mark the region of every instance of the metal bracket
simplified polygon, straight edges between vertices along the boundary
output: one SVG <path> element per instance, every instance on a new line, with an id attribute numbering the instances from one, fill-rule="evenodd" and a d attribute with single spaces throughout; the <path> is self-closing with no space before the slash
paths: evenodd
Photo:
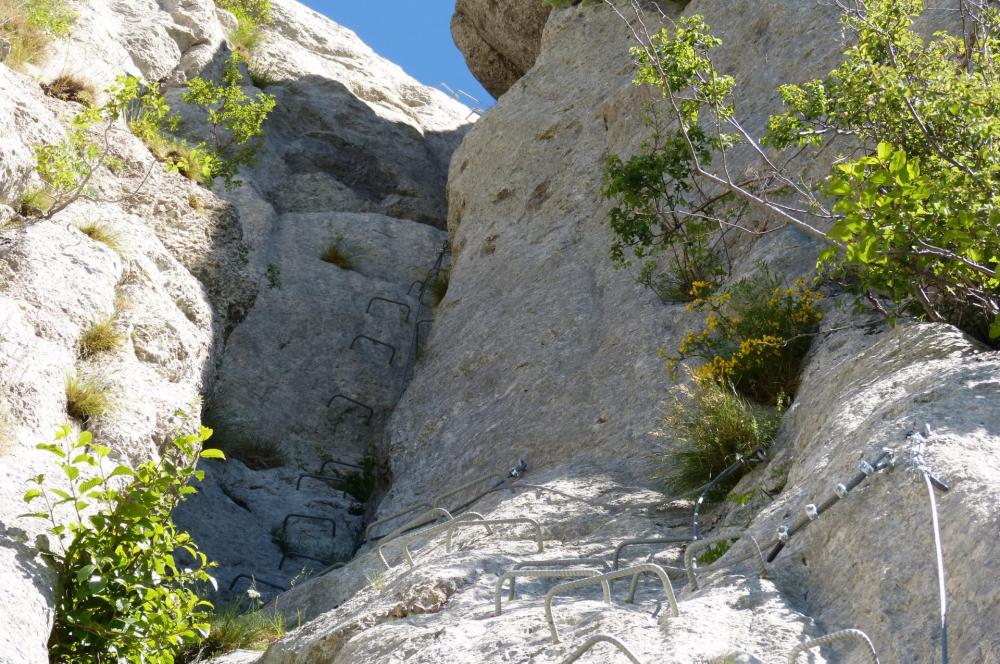
<path id="1" fill-rule="evenodd" d="M 408 322 L 412 311 L 410 305 L 399 301 L 376 296 L 370 299 L 365 313 L 371 313 L 372 306 L 377 301 L 379 301 L 395 305 L 403 309 L 405 313 L 404 321 Z"/>
<path id="2" fill-rule="evenodd" d="M 642 664 L 636 655 L 621 641 L 615 637 L 608 635 L 595 635 L 589 639 L 583 644 L 560 664 L 572 664 L 578 660 L 587 652 L 600 643 L 607 643 L 614 646 L 634 664 Z"/>
<path id="3" fill-rule="evenodd" d="M 675 595 L 672 586 L 666 573 L 660 565 L 650 564 L 642 564 L 633 567 L 619 570 L 597 576 L 590 577 L 557 585 L 548 592 L 545 599 L 545 611 L 547 620 L 554 643 L 560 643 L 558 632 L 552 613 L 552 601 L 555 596 L 592 585 L 608 582 L 621 578 L 631 577 L 645 573 L 653 574 L 660 578 L 666 596 L 671 608 L 671 614 L 675 617 L 680 615 Z M 660 624 L 664 624 L 666 620 L 666 613 L 660 617 Z"/>
<path id="4" fill-rule="evenodd" d="M 616 548 L 613 557 L 613 569 L 618 571 L 621 555 L 625 548 L 636 546 L 659 544 L 680 544 L 689 543 L 693 541 L 690 536 L 673 536 L 669 537 L 637 539 L 626 540 L 620 543 Z"/>
<path id="5" fill-rule="evenodd" d="M 450 552 L 452 548 L 452 542 L 454 530 L 463 527 L 487 525 L 487 534 L 492 534 L 490 530 L 489 526 L 494 525 L 503 525 L 526 524 L 531 525 L 535 533 L 535 540 L 538 546 L 538 553 L 544 553 L 544 541 L 541 526 L 537 520 L 525 517 L 519 518 L 491 519 L 480 522 L 476 521 L 474 522 L 455 520 L 448 522 L 446 551 Z"/>
<path id="6" fill-rule="evenodd" d="M 389 348 L 391 351 L 389 362 L 390 367 L 392 365 L 397 352 L 397 350 L 395 346 L 366 335 L 359 335 L 353 339 L 348 349 L 354 349 L 356 343 L 360 340 L 367 340 L 373 344 Z"/>
<path id="7" fill-rule="evenodd" d="M 320 480 L 326 482 L 337 482 L 343 484 L 344 478 L 338 475 L 336 476 L 308 473 L 299 474 L 296 484 L 296 491 L 299 491 L 303 480 L 307 478 Z M 334 488 L 343 492 L 343 498 L 347 498 L 346 486 L 337 486 L 332 488 Z"/>
<path id="8" fill-rule="evenodd" d="M 370 426 L 374 415 L 374 409 L 370 406 L 347 396 L 342 394 L 336 394 L 328 401 L 327 408 L 329 408 L 335 400 L 340 399 L 348 402 L 369 411 L 366 420 L 366 425 Z"/>
<path id="9" fill-rule="evenodd" d="M 409 544 L 419 538 L 438 534 L 445 531 L 448 527 L 457 522 L 474 521 L 478 526 L 486 520 L 483 516 L 474 512 L 468 512 L 446 522 L 397 538 L 393 541 L 401 544 L 404 558 L 407 563 L 411 568 L 415 566 L 412 556 L 409 550 Z M 391 542 L 381 542 L 377 549 L 377 555 L 386 572 L 391 568 L 384 554 L 384 548 Z M 489 527 L 485 526 L 489 532 Z"/>

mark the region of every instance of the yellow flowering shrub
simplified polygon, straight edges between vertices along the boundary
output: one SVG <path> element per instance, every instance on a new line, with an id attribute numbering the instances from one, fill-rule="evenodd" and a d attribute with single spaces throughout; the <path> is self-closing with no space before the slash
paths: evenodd
<path id="1" fill-rule="evenodd" d="M 776 404 L 783 395 L 793 396 L 796 390 L 802 361 L 824 315 L 817 307 L 824 296 L 801 279 L 788 286 L 762 265 L 758 272 L 719 293 L 712 294 L 708 286 L 694 285 L 688 310 L 704 312 L 705 316 L 700 330 L 690 332 L 684 336 L 675 352 L 661 351 L 673 378 L 677 381 L 681 363 L 691 359 L 701 359 L 702 363 L 691 371 L 697 382 L 711 382 L 721 386 L 732 385 L 738 392 L 761 403 Z"/>

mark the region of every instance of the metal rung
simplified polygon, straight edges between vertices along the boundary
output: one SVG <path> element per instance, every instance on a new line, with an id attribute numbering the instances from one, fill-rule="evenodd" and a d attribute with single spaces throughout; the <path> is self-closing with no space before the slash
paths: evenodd
<path id="1" fill-rule="evenodd" d="M 616 548 L 613 557 L 613 563 L 612 565 L 615 570 L 619 569 L 620 558 L 624 549 L 629 547 L 636 546 L 659 544 L 680 544 L 692 542 L 691 536 L 671 536 L 669 537 L 634 539 L 626 540 L 620 543 Z"/>
<path id="2" fill-rule="evenodd" d="M 489 526 L 484 525 L 485 519 L 482 515 L 474 512 L 468 512 L 442 524 L 438 524 L 411 534 L 400 537 L 392 541 L 401 544 L 405 561 L 411 568 L 415 566 L 409 548 L 410 542 L 420 538 L 441 533 L 454 523 L 470 521 L 478 525 L 483 525 L 489 532 Z M 377 554 L 385 570 L 391 569 L 382 549 L 391 542 L 382 542 L 377 549 Z"/>
<path id="3" fill-rule="evenodd" d="M 620 578 L 624 578 L 646 573 L 654 574 L 660 579 L 673 616 L 679 616 L 679 610 L 672 586 L 666 573 L 661 566 L 653 564 L 643 564 L 601 575 L 560 584 L 553 588 L 547 593 L 545 601 L 545 611 L 547 620 L 554 643 L 560 643 L 558 632 L 552 613 L 552 600 L 557 595 L 600 583 L 610 582 Z M 660 624 L 664 624 L 666 620 L 666 613 L 660 617 Z"/>
<path id="4" fill-rule="evenodd" d="M 249 574 L 238 574 L 232 581 L 229 586 L 229 590 L 232 591 L 239 580 L 244 578 L 251 581 L 251 586 L 258 584 L 262 584 L 274 588 L 283 592 L 287 592 L 289 588 L 285 586 L 259 578 Z"/>
<path id="5" fill-rule="evenodd" d="M 446 520 L 451 520 L 455 518 L 450 512 L 443 508 L 435 507 L 420 514 L 407 522 L 382 538 L 381 546 L 404 534 L 408 531 L 433 522 L 440 516 L 444 516 Z"/>
<path id="6" fill-rule="evenodd" d="M 380 519 L 369 524 L 364 531 L 364 537 L 365 541 L 369 541 L 373 539 L 381 539 L 383 536 L 372 538 L 371 533 L 375 527 L 395 520 L 401 517 L 405 516 L 423 508 L 429 508 L 433 507 L 430 503 L 424 502 L 415 504 L 402 511 Z"/>
<path id="7" fill-rule="evenodd" d="M 341 461 L 336 459 L 330 459 L 324 462 L 320 467 L 319 474 L 323 474 L 323 473 L 328 465 L 338 465 L 360 471 L 364 470 L 362 466 L 357 464 L 346 462 Z"/>
<path id="8" fill-rule="evenodd" d="M 299 491 L 303 480 L 307 478 L 320 480 L 326 482 L 337 482 L 343 484 L 344 482 L 344 478 L 340 476 L 334 476 L 310 473 L 304 473 L 299 475 L 296 485 L 296 491 Z M 346 485 L 344 486 L 333 487 L 342 491 L 345 499 L 347 498 Z"/>
<path id="9" fill-rule="evenodd" d="M 500 616 L 502 612 L 501 599 L 504 582 L 510 581 L 510 587 L 507 601 L 513 601 L 515 597 L 515 591 L 516 577 L 543 578 L 558 578 L 598 576 L 601 572 L 594 570 L 561 568 L 563 569 L 542 570 L 538 569 L 530 570 L 513 570 L 505 574 L 498 579 L 495 586 L 495 616 Z M 602 585 L 605 601 L 610 603 L 611 597 L 610 585 L 605 581 Z"/>
<path id="10" fill-rule="evenodd" d="M 589 639 L 560 664 L 572 664 L 578 660 L 587 652 L 600 643 L 607 643 L 614 646 L 634 664 L 643 664 L 636 655 L 621 641 L 615 637 L 608 635 L 595 635 Z"/>
<path id="11" fill-rule="evenodd" d="M 374 415 L 374 409 L 370 406 L 345 395 L 341 394 L 336 394 L 328 401 L 327 408 L 329 408 L 335 400 L 340 399 L 348 402 L 364 409 L 367 410 L 368 414 L 366 420 L 366 425 L 370 426 Z"/>
<path id="12" fill-rule="evenodd" d="M 485 520 L 483 523 L 487 524 L 487 534 L 491 534 L 489 525 L 509 525 L 524 524 L 531 525 L 535 532 L 535 540 L 538 546 L 538 553 L 544 553 L 544 541 L 541 526 L 537 520 L 525 517 L 518 518 L 494 519 Z M 482 525 L 482 523 L 476 522 L 465 522 L 454 520 L 447 525 L 451 526 L 447 529 L 446 551 L 450 552 L 452 547 L 453 532 L 457 528 Z"/>
<path id="13" fill-rule="evenodd" d="M 809 641 L 794 648 L 789 655 L 787 664 L 796 664 L 800 654 L 819 647 L 842 641 L 845 642 L 850 641 L 857 642 L 865 654 L 868 664 L 879 664 L 879 658 L 872 642 L 864 632 L 856 629 L 844 629 Z"/>
<path id="14" fill-rule="evenodd" d="M 372 306 L 377 301 L 379 301 L 395 305 L 404 310 L 405 314 L 404 320 L 408 323 L 411 313 L 411 309 L 410 305 L 399 301 L 376 296 L 370 299 L 365 313 L 371 313 Z"/>
<path id="15" fill-rule="evenodd" d="M 373 344 L 389 348 L 391 352 L 389 360 L 389 365 L 392 365 L 397 352 L 397 350 L 395 346 L 366 335 L 359 335 L 353 339 L 348 349 L 354 349 L 356 343 L 360 340 L 366 340 Z"/>

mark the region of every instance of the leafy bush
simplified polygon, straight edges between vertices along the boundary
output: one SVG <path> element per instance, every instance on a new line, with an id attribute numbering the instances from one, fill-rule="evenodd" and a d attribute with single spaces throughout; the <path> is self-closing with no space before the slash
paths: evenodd
<path id="1" fill-rule="evenodd" d="M 71 417 L 86 423 L 93 419 L 102 417 L 111 413 L 116 409 L 117 405 L 110 387 L 103 381 L 95 377 L 82 377 L 75 373 L 71 373 L 66 377 L 65 389 L 67 404 L 67 414 Z"/>
<path id="2" fill-rule="evenodd" d="M 211 126 L 214 144 L 210 145 L 216 157 L 210 166 L 213 177 L 223 177 L 228 187 L 239 186 L 239 181 L 235 179 L 240 167 L 253 164 L 259 147 L 265 121 L 276 105 L 276 97 L 261 92 L 253 100 L 243 91 L 244 77 L 240 70 L 242 58 L 235 54 L 225 62 L 223 80 L 221 84 L 195 77 L 188 82 L 188 91 L 181 96 L 185 102 L 203 109 Z"/>
<path id="3" fill-rule="evenodd" d="M 340 240 L 331 242 L 323 252 L 320 257 L 323 261 L 337 266 L 346 270 L 352 269 L 353 262 L 349 255 L 342 249 Z"/>
<path id="4" fill-rule="evenodd" d="M 669 495 L 682 495 L 699 489 L 743 455 L 749 455 L 756 447 L 769 447 L 779 429 L 785 402 L 780 399 L 776 409 L 753 404 L 728 387 L 713 382 L 696 379 L 692 387 L 681 387 L 664 422 L 663 434 L 671 442 L 654 453 L 655 477 L 661 481 Z M 724 496 L 738 481 L 745 471 L 733 473 L 721 482 L 712 497 Z"/>
<path id="5" fill-rule="evenodd" d="M 701 16 L 686 17 L 632 49 L 639 67 L 635 83 L 658 88 L 677 127 L 670 136 L 626 163 L 651 182 L 649 200 L 664 188 L 686 194 L 665 201 L 658 217 L 638 219 L 630 234 L 641 239 L 656 236 L 660 217 L 739 228 L 738 215 L 746 204 L 827 244 L 819 265 L 848 276 L 858 293 L 893 319 L 901 313 L 915 313 L 930 320 L 952 323 L 981 338 L 1000 338 L 1000 189 L 996 185 L 1000 154 L 1000 64 L 993 55 L 1000 40 L 1000 13 L 989 0 L 959 0 L 962 34 L 939 33 L 927 41 L 912 30 L 913 20 L 924 11 L 921 0 L 869 0 L 864 3 L 843 3 L 843 22 L 855 42 L 845 51 L 843 63 L 824 78 L 778 88 L 787 110 L 771 118 L 767 133 L 755 138 L 738 117 L 736 81 L 717 70 L 711 56 L 720 43 Z M 842 157 L 819 184 L 810 172 L 834 144 Z M 755 159 L 745 171 L 735 172 L 727 155 L 738 142 Z M 739 205 L 711 206 L 719 196 L 730 198 Z M 678 163 L 664 165 L 662 160 L 679 155 Z"/>
<path id="6" fill-rule="evenodd" d="M 98 221 L 89 221 L 80 224 L 75 227 L 79 230 L 93 240 L 104 244 L 117 253 L 121 251 L 121 234 L 113 227 L 109 224 Z"/>
<path id="7" fill-rule="evenodd" d="M 95 320 L 82 334 L 78 344 L 78 354 L 81 358 L 86 359 L 105 352 L 112 352 L 120 348 L 125 340 L 125 336 L 118 328 L 115 315 Z"/>
<path id="8" fill-rule="evenodd" d="M 682 340 L 676 353 L 667 357 L 667 368 L 677 379 L 680 362 L 692 358 L 700 358 L 705 362 L 693 370 L 694 377 L 701 382 L 712 382 L 721 386 L 732 385 L 737 391 L 762 403 L 774 404 L 784 395 L 793 396 L 797 390 L 802 361 L 823 316 L 815 305 L 824 297 L 800 280 L 790 287 L 784 289 L 780 279 L 762 265 L 758 272 L 717 294 L 701 296 L 701 292 L 696 290 L 697 299 L 688 307 L 705 313 L 703 329 L 689 332 Z"/>
<path id="9" fill-rule="evenodd" d="M 42 89 L 48 96 L 60 99 L 64 101 L 73 102 L 90 105 L 96 102 L 97 92 L 93 84 L 77 74 L 64 73 L 58 75 L 48 82 L 41 85 Z"/>
<path id="10" fill-rule="evenodd" d="M 38 63 L 51 40 L 66 36 L 75 22 L 77 16 L 67 0 L 0 0 L 0 38 L 8 40 L 11 48 L 7 61 L 10 66 L 18 68 L 30 63 Z"/>
<path id="11" fill-rule="evenodd" d="M 95 443 L 87 431 L 74 438 L 68 426 L 58 431 L 55 442 L 37 446 L 53 455 L 65 480 L 62 489 L 42 475 L 31 478 L 32 487 L 23 496 L 27 504 L 43 501 L 46 509 L 26 515 L 50 521 L 50 541 L 46 553 L 56 565 L 58 577 L 54 624 L 49 643 L 51 660 L 66 664 L 88 664 L 106 661 L 170 664 L 179 648 L 201 640 L 208 632 L 209 603 L 198 598 L 192 589 L 196 584 L 213 582 L 207 571 L 212 566 L 188 534 L 178 530 L 170 517 L 175 507 L 196 491 L 191 482 L 203 480 L 203 473 L 194 469 L 198 458 L 224 458 L 218 450 L 199 450 L 212 431 L 202 428 L 198 434 L 178 437 L 158 462 L 148 461 L 133 469 L 126 465 L 110 466 L 108 447 Z M 194 563 L 181 567 L 174 556 L 182 550 Z M 68 522 L 60 518 L 64 510 L 69 516 Z"/>

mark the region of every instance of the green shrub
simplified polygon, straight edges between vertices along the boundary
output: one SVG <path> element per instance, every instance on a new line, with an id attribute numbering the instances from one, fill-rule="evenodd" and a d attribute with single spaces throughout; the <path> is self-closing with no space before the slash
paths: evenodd
<path id="1" fill-rule="evenodd" d="M 756 138 L 739 118 L 736 81 L 715 68 L 713 51 L 722 44 L 701 16 L 688 17 L 640 42 L 632 51 L 639 65 L 635 84 L 655 86 L 677 128 L 627 163 L 649 184 L 648 202 L 663 201 L 656 217 L 638 218 L 621 238 L 656 239 L 661 219 L 759 231 L 739 224 L 739 216 L 747 205 L 826 243 L 819 265 L 847 277 L 861 299 L 872 303 L 892 321 L 900 314 L 917 314 L 928 320 L 952 323 L 983 339 L 1000 338 L 1000 191 L 995 182 L 1000 166 L 1000 62 L 994 55 L 1000 41 L 1000 11 L 988 0 L 960 0 L 963 34 L 938 33 L 926 40 L 911 27 L 924 8 L 921 0 L 871 0 L 862 4 L 842 3 L 844 25 L 852 40 L 841 64 L 822 79 L 778 88 L 786 109 L 771 118 L 767 132 Z M 745 169 L 733 170 L 728 156 L 737 144 L 756 159 Z M 823 154 L 843 154 L 823 181 L 815 177 L 816 167 L 827 168 Z M 719 197 L 733 202 L 718 207 Z M 677 193 L 673 200 L 658 193 Z"/>
<path id="2" fill-rule="evenodd" d="M 261 143 L 264 122 L 276 105 L 276 97 L 261 92 L 253 100 L 243 91 L 244 77 L 240 70 L 242 58 L 235 54 L 225 62 L 222 84 L 195 77 L 188 82 L 188 90 L 182 96 L 184 101 L 203 110 L 212 129 L 213 142 L 210 147 L 216 157 L 209 166 L 213 177 L 223 177 L 228 187 L 239 186 L 239 181 L 235 179 L 240 167 L 253 164 Z"/>
<path id="3" fill-rule="evenodd" d="M 65 391 L 67 403 L 66 409 L 69 416 L 86 423 L 93 419 L 100 418 L 115 411 L 117 404 L 110 387 L 100 379 L 93 377 L 82 377 L 75 373 L 67 374 L 65 385 Z"/>
<path id="4" fill-rule="evenodd" d="M 823 315 L 815 306 L 824 297 L 800 280 L 786 289 L 778 277 L 762 265 L 757 272 L 716 295 L 703 295 L 697 283 L 695 292 L 698 298 L 687 307 L 705 313 L 703 329 L 687 333 L 674 354 L 666 354 L 668 369 L 676 380 L 680 363 L 691 358 L 699 358 L 704 362 L 692 371 L 696 380 L 724 386 L 732 385 L 738 392 L 762 403 L 775 404 L 783 395 L 791 397 L 796 393 L 802 363 Z"/>
<path id="5" fill-rule="evenodd" d="M 177 660 L 178 664 L 205 661 L 219 655 L 240 649 L 245 650 L 264 651 L 269 644 L 282 637 L 286 631 L 285 621 L 281 613 L 259 610 L 241 614 L 239 606 L 233 606 L 214 612 L 209 618 L 209 634 L 198 646 L 190 646 L 181 653 Z"/>
<path id="6" fill-rule="evenodd" d="M 112 225 L 99 221 L 87 221 L 76 226 L 76 228 L 93 240 L 102 243 L 117 253 L 121 252 L 121 235 Z"/>
<path id="7" fill-rule="evenodd" d="M 681 387 L 664 422 L 663 436 L 670 441 L 654 453 L 655 477 L 662 482 L 668 495 L 682 495 L 699 489 L 743 455 L 747 455 L 759 446 L 769 447 L 779 429 L 784 407 L 782 399 L 776 408 L 755 405 L 728 388 L 709 381 L 695 381 L 691 387 Z M 717 498 L 728 493 L 746 471 L 744 470 L 727 477 L 714 492 L 713 497 Z"/>
<path id="8" fill-rule="evenodd" d="M 237 27 L 227 35 L 234 51 L 249 63 L 254 51 L 259 45 L 262 38 L 262 27 L 271 23 L 272 19 L 272 8 L 269 0 L 216 0 L 216 5 L 232 13 L 237 18 Z"/>
<path id="9" fill-rule="evenodd" d="M 172 664 L 178 649 L 201 640 L 208 632 L 209 603 L 198 598 L 192 587 L 212 581 L 207 571 L 212 566 L 188 534 L 178 530 L 171 519 L 172 510 L 196 490 L 191 484 L 204 478 L 194 467 L 198 458 L 224 458 L 217 450 L 198 450 L 212 433 L 203 427 L 199 434 L 178 437 L 157 462 L 148 461 L 135 468 L 109 465 L 110 448 L 95 443 L 87 431 L 74 438 L 68 425 L 59 431 L 54 442 L 37 446 L 55 456 L 63 483 L 61 488 L 43 474 L 30 479 L 32 486 L 24 495 L 25 503 L 43 502 L 46 509 L 26 515 L 50 521 L 49 540 L 45 553 L 54 562 L 58 575 L 54 622 L 49 644 L 51 661 L 63 664 L 89 664 L 106 661 Z M 182 565 L 176 558 L 180 553 L 187 558 Z"/>
<path id="10" fill-rule="evenodd" d="M 95 320 L 82 334 L 78 344 L 78 354 L 83 360 L 105 352 L 112 352 L 119 349 L 125 341 L 125 336 L 118 328 L 115 315 Z"/>
<path id="11" fill-rule="evenodd" d="M 342 269 L 349 270 L 353 268 L 353 262 L 349 255 L 342 249 L 340 240 L 339 239 L 330 243 L 323 252 L 320 257 L 322 261 L 338 266 Z"/>
<path id="12" fill-rule="evenodd" d="M 6 63 L 15 68 L 20 68 L 27 64 L 39 63 L 49 43 L 54 39 L 66 36 L 77 18 L 76 12 L 72 8 L 67 0 L 0 0 L 0 38 L 8 40 L 11 48 Z"/>
<path id="13" fill-rule="evenodd" d="M 378 464 L 376 456 L 372 453 L 365 456 L 361 459 L 360 464 L 362 467 L 362 472 L 347 473 L 344 478 L 345 491 L 356 499 L 361 502 L 367 502 L 377 487 L 377 481 L 376 472 Z"/>
<path id="14" fill-rule="evenodd" d="M 26 217 L 40 217 L 46 215 L 51 208 L 55 205 L 55 199 L 49 191 L 43 187 L 30 189 L 22 195 L 19 210 L 20 214 Z"/>

